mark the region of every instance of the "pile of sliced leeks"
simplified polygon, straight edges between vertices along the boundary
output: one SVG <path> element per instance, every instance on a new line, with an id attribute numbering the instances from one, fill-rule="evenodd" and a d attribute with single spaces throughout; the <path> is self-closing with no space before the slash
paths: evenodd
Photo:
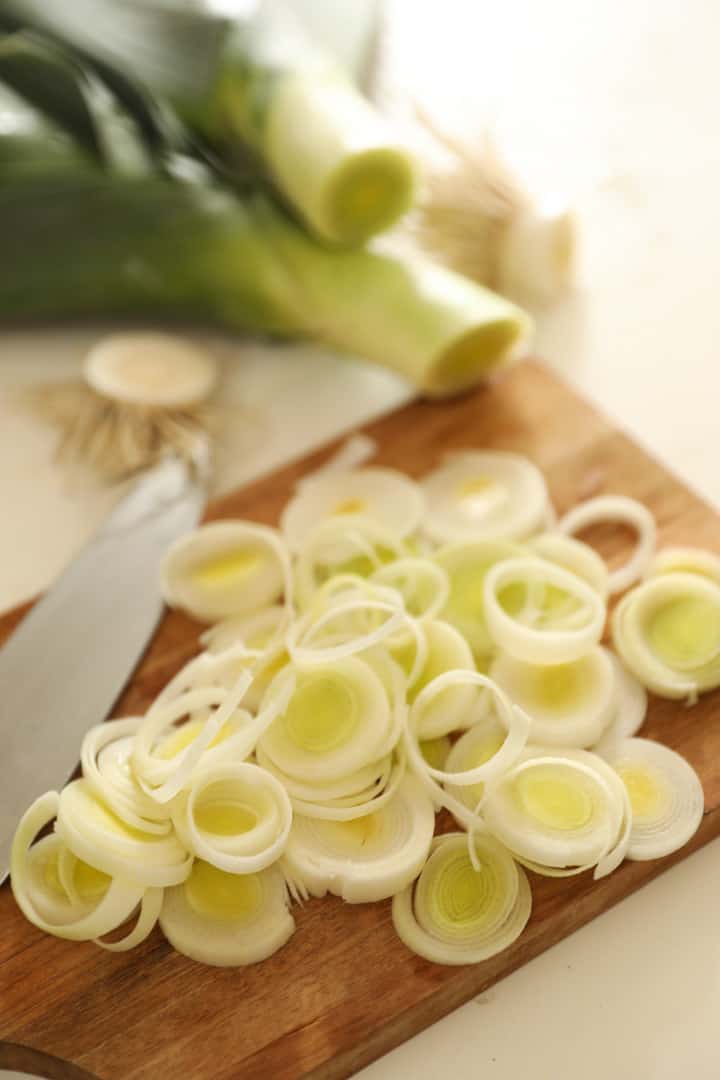
<path id="1" fill-rule="evenodd" d="M 639 735 L 647 708 L 646 689 L 693 703 L 699 693 L 720 685 L 720 557 L 694 548 L 656 552 L 655 520 L 643 505 L 622 496 L 592 498 L 557 521 L 542 474 L 529 460 L 511 453 L 471 451 L 453 454 L 418 482 L 393 469 L 366 466 L 367 443 L 352 443 L 331 463 L 300 482 L 276 529 L 243 520 L 204 525 L 174 545 L 165 558 L 161 583 L 168 603 L 207 623 L 200 652 L 174 676 L 144 714 L 93 727 L 81 746 L 82 777 L 34 802 L 18 826 L 12 852 L 12 888 L 26 918 L 49 934 L 123 951 L 146 939 L 157 922 L 174 949 L 202 963 L 226 965 L 254 964 L 283 947 L 295 930 L 292 906 L 331 893 L 352 904 L 392 899 L 393 924 L 406 946 L 436 964 L 477 963 L 512 945 L 530 918 L 532 895 L 527 871 L 556 878 L 590 871 L 599 880 L 626 860 L 656 859 L 689 841 L 703 816 L 703 790 L 694 769 L 675 751 Z M 593 548 L 573 537 L 577 530 L 603 520 L 630 523 L 638 533 L 632 557 L 612 572 Z M 611 617 L 614 652 L 602 645 L 609 597 L 627 589 Z M 54 819 L 54 830 L 35 840 Z"/>

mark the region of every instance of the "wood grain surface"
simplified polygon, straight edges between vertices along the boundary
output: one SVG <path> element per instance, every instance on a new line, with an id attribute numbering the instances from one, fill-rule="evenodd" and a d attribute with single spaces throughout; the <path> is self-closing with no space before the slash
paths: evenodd
<path id="1" fill-rule="evenodd" d="M 41 934 L 20 916 L 7 885 L 0 892 L 0 1066 L 29 1069 L 48 1077 L 112 1080 L 222 1080 L 257 1077 L 285 1080 L 303 1075 L 327 1079 L 347 1076 L 464 1002 L 593 918 L 720 832 L 720 694 L 706 695 L 695 709 L 653 699 L 643 733 L 679 749 L 699 772 L 705 790 L 706 814 L 692 843 L 668 860 L 625 864 L 609 878 L 595 884 L 588 874 L 562 881 L 531 876 L 534 902 L 530 923 L 517 943 L 501 955 L 480 965 L 457 968 L 436 967 L 407 951 L 393 933 L 389 902 L 351 906 L 331 897 L 295 909 L 297 931 L 287 946 L 266 962 L 249 968 L 224 970 L 197 965 L 170 950 L 157 930 L 138 950 L 116 956 L 88 944 L 66 943 Z M 531 362 L 515 368 L 494 385 L 453 403 L 415 403 L 368 426 L 367 431 L 378 440 L 378 462 L 421 475 L 450 448 L 487 447 L 520 451 L 543 469 L 559 512 L 598 492 L 620 492 L 642 499 L 658 518 L 661 543 L 693 543 L 720 551 L 720 519 L 706 504 L 542 366 Z M 167 615 L 114 714 L 134 713 L 145 707 L 171 674 L 197 649 L 198 626 L 175 612 Z M 299 475 L 319 464 L 334 447 L 330 447 L 214 504 L 208 517 L 243 517 L 274 524 Z M 603 527 L 593 538 L 611 562 L 622 558 L 632 540 L 624 530 Z M 0 618 L 0 637 L 10 633 L 21 612 Z"/>

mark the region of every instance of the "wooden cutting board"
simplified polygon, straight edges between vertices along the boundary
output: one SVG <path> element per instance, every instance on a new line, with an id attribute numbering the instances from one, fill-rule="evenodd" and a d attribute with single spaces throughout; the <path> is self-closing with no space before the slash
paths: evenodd
<path id="1" fill-rule="evenodd" d="M 350 907 L 334 897 L 312 901 L 296 911 L 297 931 L 286 947 L 268 961 L 252 968 L 224 970 L 197 965 L 170 950 L 157 930 L 148 942 L 129 954 L 116 955 L 44 936 L 21 918 L 7 885 L 0 892 L 0 1064 L 61 1078 L 224 1080 L 253 1077 L 281 1080 L 307 1074 L 320 1079 L 347 1076 L 480 992 L 720 833 L 720 694 L 710 694 L 690 711 L 681 704 L 652 700 L 644 733 L 680 750 L 698 771 L 705 789 L 706 814 L 693 842 L 671 858 L 651 863 L 626 863 L 609 878 L 595 884 L 588 874 L 565 880 L 532 878 L 534 905 L 530 923 L 516 945 L 484 964 L 462 968 L 436 967 L 407 951 L 393 933 L 389 902 Z M 545 472 L 558 511 L 598 492 L 620 492 L 642 499 L 657 516 L 662 543 L 691 543 L 720 551 L 720 519 L 706 504 L 544 368 L 531 362 L 514 369 L 493 386 L 453 403 L 415 403 L 372 424 L 366 429 L 379 443 L 378 461 L 419 476 L 451 448 L 490 447 L 518 451 L 531 457 Z M 198 626 L 175 612 L 167 616 L 116 710 L 117 715 L 140 711 L 197 646 Z M 330 447 L 214 504 L 209 517 L 243 517 L 274 524 L 299 475 L 316 466 L 334 449 Z M 623 558 L 632 539 L 622 529 L 597 530 L 597 543 L 611 561 Z M 0 619 L 0 637 L 8 634 L 24 612 L 18 610 Z"/>

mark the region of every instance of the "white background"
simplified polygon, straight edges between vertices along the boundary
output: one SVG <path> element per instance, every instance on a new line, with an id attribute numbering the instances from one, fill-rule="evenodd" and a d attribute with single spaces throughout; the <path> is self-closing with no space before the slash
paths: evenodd
<path id="1" fill-rule="evenodd" d="M 567 185 L 577 204 L 583 232 L 582 282 L 577 294 L 540 322 L 539 352 L 713 501 L 720 502 L 718 415 L 720 396 L 720 62 L 720 6 L 713 0 L 507 0 L 494 4 L 475 0 L 399 1 L 391 19 L 390 80 L 470 133 L 489 115 L 526 174 L 545 188 Z M 506 1080 L 529 1074 L 538 1080 L 629 1078 L 636 1080 L 713 1080 L 720 1075 L 720 1054 L 715 1033 L 720 1012 L 720 848 L 716 842 L 540 958 L 367 1070 L 366 1079 L 486 1076 Z M 17 392 L 25 385 L 75 372 L 98 330 L 0 332 L 0 608 L 27 597 L 52 579 L 104 514 L 116 495 L 53 465 L 53 435 L 21 410 Z M 391 377 L 304 347 L 278 350 L 215 337 L 207 339 L 222 360 L 228 398 L 238 417 L 216 481 L 225 490 L 349 426 L 402 400 L 407 390 Z"/>

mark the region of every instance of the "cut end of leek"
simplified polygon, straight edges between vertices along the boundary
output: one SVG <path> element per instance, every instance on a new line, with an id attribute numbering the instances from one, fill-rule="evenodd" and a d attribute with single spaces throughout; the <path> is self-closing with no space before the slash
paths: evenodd
<path id="1" fill-rule="evenodd" d="M 577 220 L 573 212 L 566 206 L 522 210 L 510 219 L 501 235 L 498 274 L 499 291 L 522 301 L 548 304 L 570 288 L 575 277 L 577 254 Z"/>
<path id="2" fill-rule="evenodd" d="M 99 394 L 120 402 L 154 408 L 173 409 L 186 408 L 197 404 L 210 395 L 217 381 L 217 369 L 209 355 L 184 339 L 157 332 L 136 332 L 113 335 L 102 340 L 90 350 L 85 363 L 85 377 L 90 386 Z"/>
<path id="3" fill-rule="evenodd" d="M 407 153 L 391 147 L 377 147 L 354 155 L 344 161 L 334 175 L 329 179 L 326 211 L 327 238 L 343 244 L 360 245 L 394 225 L 414 204 L 416 185 L 416 171 Z"/>

